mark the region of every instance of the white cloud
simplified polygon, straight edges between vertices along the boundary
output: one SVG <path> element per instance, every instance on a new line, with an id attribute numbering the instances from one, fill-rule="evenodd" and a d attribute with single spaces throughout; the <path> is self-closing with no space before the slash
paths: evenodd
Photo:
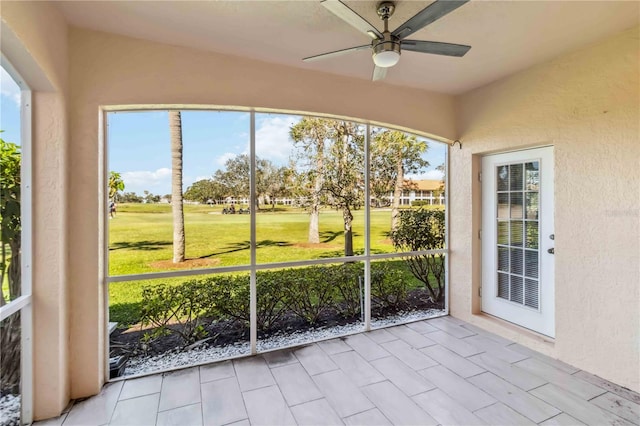
<path id="1" fill-rule="evenodd" d="M 122 172 L 122 178 L 125 184 L 125 192 L 134 192 L 140 195 L 146 190 L 158 195 L 163 195 L 171 192 L 171 168 L 160 168 L 154 171 L 138 171 Z"/>
<path id="2" fill-rule="evenodd" d="M 441 171 L 433 169 L 421 174 L 410 174 L 406 176 L 407 179 L 418 180 L 442 180 L 444 176 L 444 175 Z"/>
<path id="3" fill-rule="evenodd" d="M 238 155 L 233 153 L 228 152 L 221 155 L 215 159 L 215 165 L 222 167 L 224 167 L 224 166 L 228 160 L 236 157 Z"/>
<path id="4" fill-rule="evenodd" d="M 16 105 L 18 107 L 20 107 L 21 101 L 21 95 L 19 86 L 15 82 L 12 77 L 8 74 L 4 68 L 0 67 L 0 92 L 2 96 L 10 98 Z"/>
<path id="5" fill-rule="evenodd" d="M 290 127 L 298 122 L 300 118 L 295 116 L 285 115 L 278 115 L 266 118 L 260 122 L 256 131 L 256 149 L 258 157 L 268 159 L 277 164 L 283 164 L 287 162 L 291 153 L 292 147 L 292 143 L 289 137 L 289 131 Z"/>

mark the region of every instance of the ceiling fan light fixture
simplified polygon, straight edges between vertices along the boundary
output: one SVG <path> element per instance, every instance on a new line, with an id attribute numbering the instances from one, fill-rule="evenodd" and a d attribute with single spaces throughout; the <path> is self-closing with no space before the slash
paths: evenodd
<path id="1" fill-rule="evenodd" d="M 400 58 L 400 53 L 394 50 L 390 50 L 388 51 L 383 51 L 376 53 L 375 51 L 373 54 L 373 60 L 376 66 L 383 68 L 391 67 L 397 64 Z"/>
<path id="2" fill-rule="evenodd" d="M 397 64 L 400 58 L 400 43 L 387 32 L 384 32 L 384 39 L 378 42 L 373 44 L 373 60 L 376 66 L 383 68 L 391 67 Z"/>

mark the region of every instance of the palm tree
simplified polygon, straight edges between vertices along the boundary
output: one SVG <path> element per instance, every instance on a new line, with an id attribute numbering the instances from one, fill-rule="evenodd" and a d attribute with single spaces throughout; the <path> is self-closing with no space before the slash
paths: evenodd
<path id="1" fill-rule="evenodd" d="M 392 214 L 391 229 L 395 231 L 399 222 L 399 211 L 401 196 L 407 184 L 404 177 L 408 173 L 417 173 L 429 166 L 429 162 L 422 157 L 428 150 L 427 142 L 419 141 L 415 136 L 393 130 L 385 130 L 376 134 L 373 139 L 372 154 L 372 163 L 376 169 L 374 175 L 383 181 L 382 186 L 389 186 L 393 193 L 392 202 Z"/>
<path id="2" fill-rule="evenodd" d="M 173 263 L 185 262 L 185 236 L 184 223 L 182 181 L 183 157 L 183 149 L 181 123 L 181 115 L 180 111 L 169 111 L 169 124 L 171 145 L 172 167 L 172 194 L 171 199 L 173 219 Z"/>
<path id="3" fill-rule="evenodd" d="M 110 171 L 108 180 L 109 198 L 114 202 L 116 202 L 116 197 L 119 191 L 124 191 L 125 185 L 123 181 L 120 173 L 114 171 Z"/>

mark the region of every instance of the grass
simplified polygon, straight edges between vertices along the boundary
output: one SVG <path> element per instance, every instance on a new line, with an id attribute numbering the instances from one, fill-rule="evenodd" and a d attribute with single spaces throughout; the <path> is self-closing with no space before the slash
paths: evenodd
<path id="1" fill-rule="evenodd" d="M 186 263 L 178 265 L 172 264 L 172 221 L 171 206 L 166 204 L 124 204 L 118 206 L 118 213 L 109 223 L 109 275 L 124 275 L 183 269 L 244 265 L 250 265 L 250 215 L 221 215 L 222 206 L 185 205 Z M 269 210 L 260 211 L 256 217 L 257 263 L 269 263 L 343 256 L 344 244 L 342 214 L 333 210 L 322 210 L 320 218 L 320 244 L 307 244 L 308 214 L 300 209 L 279 206 L 274 213 Z M 111 320 L 127 324 L 137 323 L 143 286 L 161 282 L 176 284 L 195 277 L 147 280 L 110 283 L 109 290 Z M 395 251 L 387 235 L 390 228 L 391 211 L 387 210 L 371 210 L 371 253 L 387 253 Z M 361 254 L 364 250 L 364 210 L 354 211 L 354 251 Z"/>

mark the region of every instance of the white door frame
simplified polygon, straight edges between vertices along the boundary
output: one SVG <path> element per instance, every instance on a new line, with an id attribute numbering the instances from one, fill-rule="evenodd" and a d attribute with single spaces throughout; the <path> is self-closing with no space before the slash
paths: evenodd
<path id="1" fill-rule="evenodd" d="M 550 337 L 555 337 L 555 300 L 554 265 L 554 167 L 553 146 L 487 155 L 482 160 L 482 311 Z M 520 213 L 516 213 L 511 204 L 508 209 L 505 225 L 512 229 L 520 228 L 522 248 L 510 248 L 501 246 L 510 257 L 512 263 L 514 254 L 519 254 L 520 272 L 516 272 L 512 269 L 506 274 L 498 274 L 498 205 L 497 170 L 503 165 L 539 161 L 539 211 L 534 220 L 528 220 L 526 210 L 527 189 L 526 172 L 522 170 L 524 183 L 523 202 Z M 537 306 L 526 306 L 524 294 L 521 303 L 511 298 L 514 278 L 520 282 L 520 291 L 526 295 L 528 283 L 537 284 Z M 533 266 L 537 260 L 537 271 L 538 281 L 521 277 L 527 267 L 526 259 L 531 259 Z M 509 287 L 509 297 L 498 297 L 498 275 L 512 283 Z M 525 221 L 531 223 L 534 228 L 539 224 L 537 241 L 531 235 L 527 236 Z M 515 216 L 516 228 L 511 226 Z M 523 228 L 518 224 L 522 220 Z M 510 236 L 514 231 L 508 230 Z"/>

